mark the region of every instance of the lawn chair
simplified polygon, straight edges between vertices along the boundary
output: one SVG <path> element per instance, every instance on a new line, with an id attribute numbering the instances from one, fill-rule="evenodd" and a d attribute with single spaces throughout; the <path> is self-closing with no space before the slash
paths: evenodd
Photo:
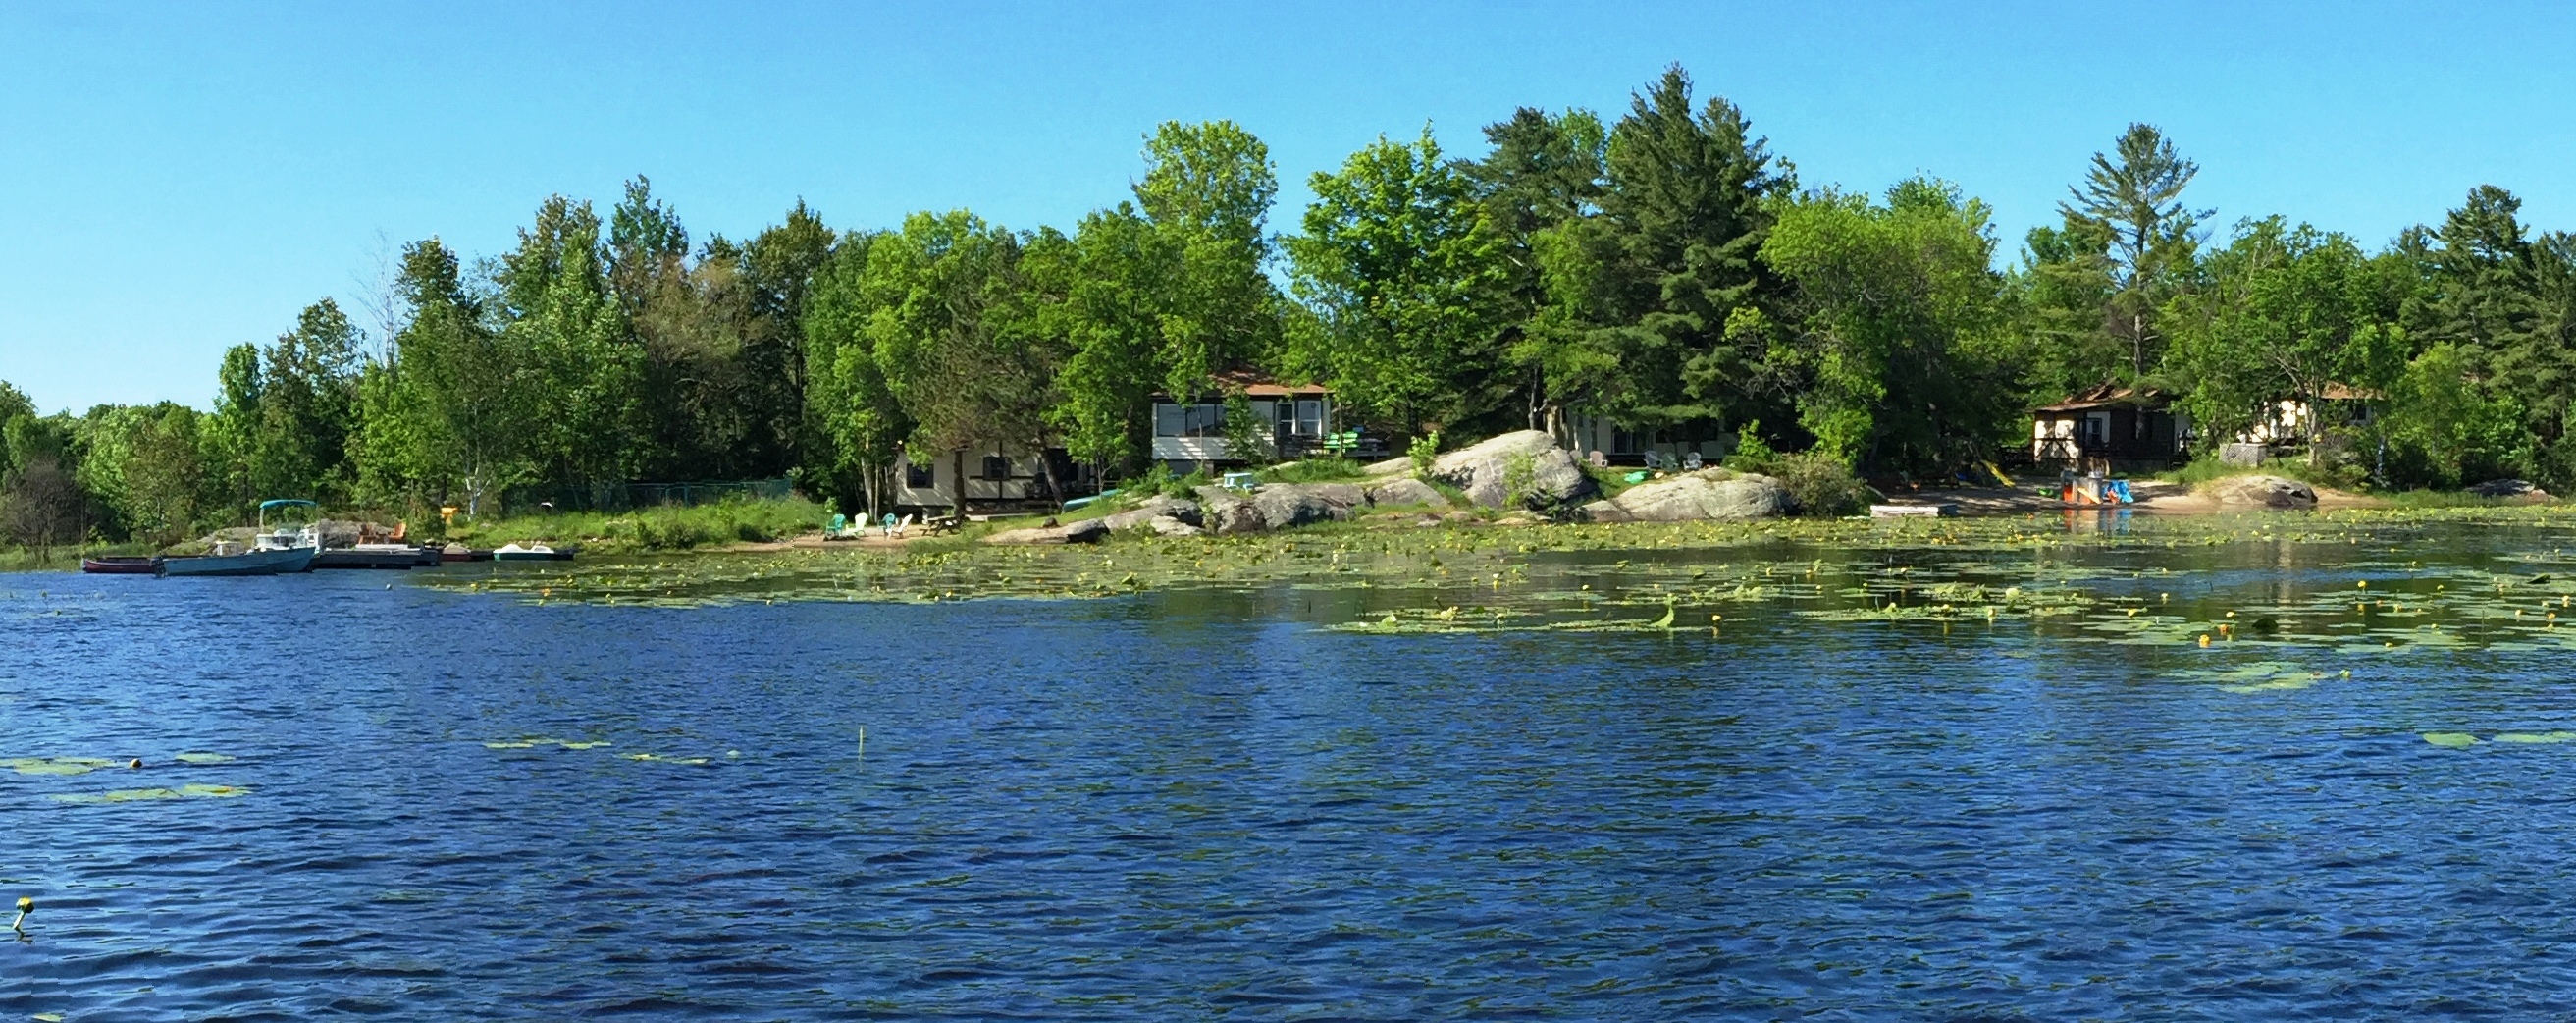
<path id="1" fill-rule="evenodd" d="M 1604 452 L 1595 449 L 1588 452 L 1587 461 L 1592 467 L 1598 469 L 1607 469 L 1609 465 L 1608 457 Z"/>
<path id="2" fill-rule="evenodd" d="M 1651 448 L 1643 452 L 1643 459 L 1645 467 L 1651 471 L 1659 471 L 1665 468 L 1664 461 L 1660 453 Z"/>
<path id="3" fill-rule="evenodd" d="M 846 532 L 848 521 L 845 515 L 837 513 L 832 515 L 826 528 L 825 535 L 827 539 L 839 538 Z"/>
<path id="4" fill-rule="evenodd" d="M 1686 454 L 1683 459 L 1683 471 L 1696 472 L 1703 468 L 1704 464 L 1702 455 L 1698 452 L 1693 451 Z"/>

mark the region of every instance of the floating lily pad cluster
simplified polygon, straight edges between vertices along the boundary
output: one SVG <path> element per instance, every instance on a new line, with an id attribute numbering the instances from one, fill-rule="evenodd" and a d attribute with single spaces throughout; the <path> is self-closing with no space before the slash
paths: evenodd
<path id="1" fill-rule="evenodd" d="M 572 751 L 584 751 L 612 747 L 614 742 L 599 739 L 577 740 L 538 736 L 525 736 L 516 738 L 486 741 L 481 744 L 484 748 L 499 751 L 534 750 L 552 747 Z M 621 759 L 638 762 L 679 764 L 689 766 L 706 766 L 712 763 L 711 758 L 669 755 L 647 752 L 616 754 Z"/>
<path id="2" fill-rule="evenodd" d="M 2032 628 L 2053 636 L 2121 645 L 2259 645 L 2325 647 L 2343 653 L 2506 645 L 2541 649 L 2576 644 L 2576 582 L 2551 548 L 2521 551 L 2484 564 L 2421 567 L 2400 559 L 2421 537 L 2465 523 L 2502 526 L 2561 541 L 2576 530 L 2576 512 L 2533 506 L 2159 518 L 2076 514 L 1977 519 L 1502 526 L 1400 530 L 1332 527 L 1278 534 L 1168 538 L 1122 536 L 1100 546 L 996 547 L 943 539 L 896 550 L 834 550 L 613 560 L 433 583 L 501 593 L 535 605 L 567 603 L 677 607 L 789 601 L 930 602 L 985 599 L 1092 599 L 1179 590 L 1335 592 L 1347 618 L 1320 623 L 1344 631 L 1428 633 L 1727 629 L 1727 622 L 1788 616 L 1823 622 Z M 2220 564 L 2251 546 L 2279 557 L 2269 570 L 2299 583 L 2259 606 L 2225 607 L 2197 592 L 2209 579 L 2194 563 Z M 2570 621 L 2562 628 L 2544 601 L 2557 600 Z"/>
<path id="3" fill-rule="evenodd" d="M 239 797 L 251 791 L 248 787 L 226 784 L 191 783 L 177 786 L 142 787 L 94 792 L 55 792 L 46 794 L 51 800 L 68 803 L 107 804 L 160 800 Z M 0 765 L 20 775 L 54 778 L 73 778 L 104 770 L 123 772 L 142 765 L 145 761 L 133 758 L 123 760 L 78 756 L 0 758 Z M 208 767 L 236 762 L 233 756 L 207 752 L 183 752 L 169 757 L 167 761 L 183 767 Z"/>

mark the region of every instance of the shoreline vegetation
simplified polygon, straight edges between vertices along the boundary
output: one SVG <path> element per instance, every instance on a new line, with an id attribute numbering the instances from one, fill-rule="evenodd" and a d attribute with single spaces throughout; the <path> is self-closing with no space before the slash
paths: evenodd
<path id="1" fill-rule="evenodd" d="M 1135 490 L 1184 486 L 1153 454 L 1157 394 L 1223 412 L 1223 424 L 1183 423 L 1230 461 L 1266 467 L 1246 380 L 1329 388 L 1336 423 L 1422 461 L 1523 431 L 1628 458 L 1697 456 L 1770 483 L 1709 475 L 1638 508 L 1596 474 L 1594 516 L 1667 514 L 1675 503 L 1764 502 L 1841 515 L 1862 497 L 1980 478 L 2034 445 L 2031 412 L 2083 392 L 2152 410 L 2188 430 L 2085 421 L 2084 443 L 2127 444 L 2142 469 L 2191 455 L 2176 483 L 2209 483 L 2229 442 L 2266 444 L 2273 474 L 2400 505 L 2445 505 L 2482 480 L 2576 489 L 2576 234 L 2526 225 L 2511 191 L 2478 183 L 2454 210 L 2374 246 L 2279 214 L 2194 208 L 2196 165 L 2155 125 L 2131 124 L 2086 162 L 2071 154 L 2059 219 L 2006 246 L 1985 202 L 1929 174 L 1866 188 L 1804 178 L 1727 98 L 1701 95 L 1678 65 L 1639 85 L 1622 111 L 1521 107 L 1484 126 L 1480 152 L 1452 154 L 1430 132 L 1382 138 L 1309 178 L 1315 200 L 1274 224 L 1279 172 L 1262 141 L 1233 121 L 1169 122 L 1146 131 L 1133 188 L 1068 225 L 1010 229 L 963 209 L 918 212 L 893 225 L 833 228 L 801 201 L 749 238 L 694 234 L 640 174 L 614 203 L 547 196 L 508 252 L 466 255 L 435 236 L 410 242 L 357 323 L 333 298 L 314 302 L 277 339 L 225 352 L 210 411 L 170 402 L 48 413 L 0 381 L 0 544 L 31 563 L 74 549 L 154 550 L 245 523 L 261 498 L 312 498 L 339 516 L 405 524 L 415 539 L 541 540 L 535 508 L 617 550 L 783 542 L 802 507 L 632 513 L 678 487 L 783 487 L 868 522 L 894 508 L 908 467 L 1035 454 L 1043 489 L 1069 497 L 1063 474 Z M 1512 482 L 1414 473 L 1429 488 L 1512 492 Z M 1280 485 L 1337 486 L 1315 467 L 1265 468 Z"/>
<path id="2" fill-rule="evenodd" d="M 937 533 L 914 525 L 900 537 L 854 523 L 844 537 L 826 537 L 829 506 L 800 496 L 651 507 L 620 513 L 572 512 L 493 517 L 443 530 L 444 541 L 488 548 L 511 543 L 576 545 L 591 555 L 614 558 L 836 552 L 901 556 L 935 551 L 945 556 L 986 547 L 1011 530 L 1131 518 L 1094 542 L 1113 550 L 1160 540 L 1134 516 L 1139 508 L 1192 493 L 1202 482 L 1183 478 L 1154 489 L 1113 496 L 1057 516 L 1034 513 L 996 517 Z M 1564 531 L 1579 546 L 1655 548 L 1674 538 L 1671 522 L 1583 522 L 1581 518 L 1478 506 L 1456 487 L 1433 482 L 1430 504 L 1371 504 L 1344 518 L 1203 541 L 1273 539 L 1293 541 L 1426 533 L 1429 544 L 1551 548 L 1553 532 Z M 2131 482 L 2136 502 L 2116 507 L 2067 506 L 2047 487 L 1954 486 L 1911 489 L 1890 498 L 1901 503 L 1950 503 L 1963 514 L 1944 523 L 2081 521 L 2218 516 L 2233 519 L 2283 514 L 2281 509 L 2219 500 L 2212 488 L 2237 479 L 2272 479 L 2267 470 L 2197 466 Z M 2318 485 L 2312 514 L 2338 512 L 2379 513 L 2384 524 L 2458 522 L 2524 526 L 2557 521 L 2546 513 L 2558 503 L 2544 492 L 2489 497 L 2470 492 L 2349 492 Z M 1709 535 L 1860 536 L 1878 540 L 1866 514 L 1834 514 L 1705 523 L 1722 529 Z M 0 571 L 78 570 L 80 556 L 154 554 L 154 545 L 128 542 L 59 550 L 43 560 L 27 550 L 0 550 Z M 1261 484 L 1361 483 L 1372 479 L 1356 463 L 1334 466 L 1288 464 L 1257 473 Z M 1626 487 L 1616 473 L 1596 472 L 1599 493 L 1614 496 Z M 248 531 L 234 528 L 215 535 L 240 540 Z M 1817 533 L 1803 527 L 1840 523 Z"/>
<path id="3" fill-rule="evenodd" d="M 1426 615 L 1451 607 L 1505 608 L 1510 618 L 1552 601 L 1635 627 L 1651 621 L 1673 593 L 1698 593 L 1686 608 L 1754 598 L 1747 591 L 1720 600 L 1707 592 L 1715 577 L 1758 588 L 1765 583 L 1740 576 L 1829 569 L 1843 574 L 1882 570 L 1893 553 L 1954 560 L 1992 574 L 2051 570 L 2093 551 L 2135 547 L 2214 550 L 2245 544 L 2357 547 L 2404 565 L 2403 545 L 2433 529 L 2576 530 L 2576 507 L 2492 502 L 2481 506 L 2428 508 L 2338 507 L 2295 513 L 2170 514 L 2075 511 L 1944 519 L 1774 519 L 1746 522 L 1537 524 L 1511 519 L 1434 529 L 1360 519 L 1276 533 L 1163 537 L 1136 530 L 1095 545 L 995 546 L 966 533 L 882 546 L 811 543 L 686 553 L 664 552 L 511 572 L 426 576 L 426 585 L 539 602 L 681 607 L 796 601 L 931 603 L 984 599 L 1088 600 L 1197 589 L 1274 592 L 1286 599 L 1377 603 L 1392 591 L 1432 591 Z M 1956 600 L 1924 602 L 1900 599 L 1895 617 L 1928 614 Z M 2499 585 L 2526 581 L 2502 568 Z"/>

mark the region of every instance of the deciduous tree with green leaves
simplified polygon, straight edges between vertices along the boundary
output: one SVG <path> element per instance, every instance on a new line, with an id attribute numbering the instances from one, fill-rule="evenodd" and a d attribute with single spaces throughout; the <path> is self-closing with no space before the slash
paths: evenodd
<path id="1" fill-rule="evenodd" d="M 1205 392 L 1216 373 L 1273 363 L 1279 342 L 1282 299 L 1265 270 L 1271 254 L 1264 223 L 1278 187 L 1266 144 L 1234 122 L 1221 120 L 1197 123 L 1165 122 L 1146 138 L 1147 173 L 1132 188 L 1138 206 L 1171 251 L 1173 261 L 1160 286 L 1160 356 L 1163 390 L 1176 396 Z"/>
<path id="2" fill-rule="evenodd" d="M 1993 268 L 1988 208 L 1946 182 L 1918 177 L 1891 188 L 1883 205 L 1824 189 L 1782 206 L 1761 250 L 1761 258 L 1797 285 L 1790 342 L 1781 357 L 1809 382 L 1798 399 L 1802 426 L 1816 438 L 1817 449 L 1849 464 L 1906 474 L 1942 473 L 1991 452 L 2021 411 L 2012 382 L 2000 277 Z"/>
<path id="3" fill-rule="evenodd" d="M 1318 328 L 1291 346 L 1287 362 L 1300 375 L 1323 379 L 1335 388 L 1343 406 L 1409 436 L 1427 423 L 1451 423 L 1492 408 L 1513 381 L 1502 370 L 1497 302 L 1507 282 L 1500 237 L 1488 227 L 1470 180 L 1446 161 L 1428 128 L 1410 145 L 1383 139 L 1351 156 L 1338 173 L 1317 173 L 1310 182 L 1317 197 L 1304 216 L 1305 234 L 1286 239 L 1299 297 L 1318 313 Z"/>
<path id="4" fill-rule="evenodd" d="M 2172 340 L 2163 360 L 2165 377 L 2182 391 L 2182 406 L 2199 426 L 2203 445 L 2214 447 L 2267 417 L 2278 402 L 2289 401 L 2312 411 L 2301 423 L 2312 464 L 2320 457 L 2330 385 L 2340 384 L 2374 394 L 2389 388 L 2405 365 L 2409 346 L 2366 255 L 2350 237 L 2275 217 L 2241 222 L 2229 245 L 2206 256 L 2200 288 L 2175 298 L 2161 317 Z"/>

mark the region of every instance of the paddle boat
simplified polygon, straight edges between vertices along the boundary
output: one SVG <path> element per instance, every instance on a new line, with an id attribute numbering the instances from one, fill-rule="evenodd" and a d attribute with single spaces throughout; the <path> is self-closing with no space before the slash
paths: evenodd
<path id="1" fill-rule="evenodd" d="M 281 525 L 272 530 L 267 523 L 270 511 L 291 508 L 319 509 L 315 502 L 298 499 L 271 499 L 259 505 L 258 530 L 247 550 L 227 541 L 216 544 L 213 552 L 205 555 L 158 558 L 158 574 L 165 576 L 243 576 L 293 574 L 308 571 L 321 548 L 318 521 L 299 526 Z"/>

